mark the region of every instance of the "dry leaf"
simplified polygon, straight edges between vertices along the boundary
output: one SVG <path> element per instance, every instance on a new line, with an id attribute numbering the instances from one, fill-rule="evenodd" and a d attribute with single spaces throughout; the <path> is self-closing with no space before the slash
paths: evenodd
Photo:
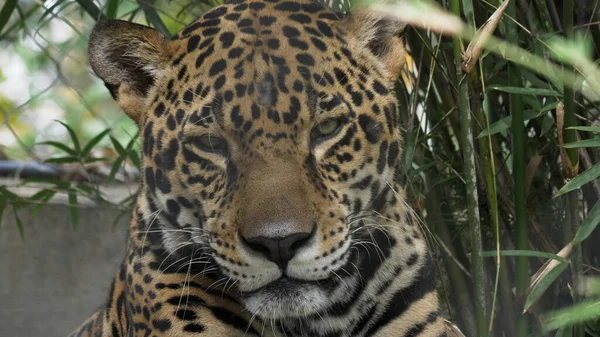
<path id="1" fill-rule="evenodd" d="M 525 292 L 525 296 L 529 295 L 533 289 L 537 286 L 542 279 L 555 268 L 564 263 L 560 261 L 555 259 L 550 259 L 540 267 L 540 268 L 530 279 L 529 285 Z M 559 253 L 555 254 L 566 259 L 569 257 L 573 247 L 572 243 L 568 243 Z M 535 305 L 535 301 L 527 309 L 526 307 L 523 313 L 530 311 L 530 309 Z"/>
<path id="2" fill-rule="evenodd" d="M 460 68 L 466 73 L 470 73 L 474 67 L 482 53 L 484 45 L 495 30 L 510 0 L 505 0 L 503 4 L 499 6 L 489 19 L 481 26 L 470 43 L 467 49 L 462 56 L 463 62 Z"/>
<path id="3" fill-rule="evenodd" d="M 569 179 L 577 175 L 578 169 L 578 164 L 573 165 L 567 153 L 565 148 L 563 147 L 564 143 L 564 112 L 564 102 L 559 102 L 556 107 L 557 128 L 558 136 L 558 141 L 564 177 L 567 179 Z"/>
<path id="4" fill-rule="evenodd" d="M 447 320 L 444 320 L 444 324 L 447 336 L 450 337 L 465 337 L 465 336 L 456 325 L 451 322 Z"/>
<path id="5" fill-rule="evenodd" d="M 386 15 L 391 15 L 398 18 L 403 22 L 421 28 L 430 30 L 437 33 L 454 35 L 458 36 L 462 35 L 465 30 L 466 26 L 460 19 L 432 4 L 418 1 L 408 1 L 395 4 L 383 4 L 375 6 L 374 9 L 380 11 Z"/>
<path id="6" fill-rule="evenodd" d="M 528 196 L 530 192 L 531 183 L 534 175 L 543 157 L 539 155 L 535 155 L 537 156 L 532 157 L 528 164 L 526 168 L 526 195 Z"/>

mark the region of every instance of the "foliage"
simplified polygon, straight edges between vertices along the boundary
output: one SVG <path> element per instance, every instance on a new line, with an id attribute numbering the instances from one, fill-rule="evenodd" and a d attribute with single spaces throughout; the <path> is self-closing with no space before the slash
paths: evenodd
<path id="1" fill-rule="evenodd" d="M 512 1 L 504 6 L 500 0 L 474 2 L 470 0 L 406 1 L 401 5 L 388 2 L 384 10 L 414 24 L 405 33 L 411 54 L 402 81 L 396 85 L 405 131 L 403 167 L 399 173 L 413 206 L 420 211 L 427 224 L 442 281 L 440 288 L 446 314 L 469 336 L 600 336 L 600 292 L 584 276 L 597 275 L 600 258 L 598 225 L 600 221 L 600 71 L 597 66 L 600 55 L 599 0 L 585 0 L 586 6 L 574 6 L 574 0 L 555 1 L 551 0 Z M 135 125 L 127 120 L 87 69 L 86 40 L 94 21 L 100 18 L 119 18 L 151 25 L 169 36 L 218 2 L 209 0 L 131 1 L 54 0 L 37 2 L 6 1 L 0 10 L 0 45 L 10 52 L 0 52 L 0 56 L 22 65 L 20 75 L 30 79 L 19 95 L 12 92 L 15 73 L 2 64 L 0 68 L 0 108 L 5 124 L 0 129 L 0 140 L 11 139 L 8 146 L 0 148 L 0 156 L 54 165 L 77 175 L 25 179 L 18 184 L 42 184 L 38 192 L 28 198 L 15 194 L 9 186 L 0 186 L 0 215 L 16 217 L 20 233 L 26 236 L 26 229 L 18 217 L 18 210 L 29 206 L 36 213 L 58 192 L 67 194 L 72 227 L 78 227 L 78 207 L 83 198 L 108 207 L 119 207 L 126 213 L 136 196 L 119 205 L 106 199 L 98 185 L 125 179 L 140 163 Z M 349 2 L 337 0 L 324 2 L 341 11 L 349 9 Z M 354 1 L 355 6 L 370 2 Z"/>

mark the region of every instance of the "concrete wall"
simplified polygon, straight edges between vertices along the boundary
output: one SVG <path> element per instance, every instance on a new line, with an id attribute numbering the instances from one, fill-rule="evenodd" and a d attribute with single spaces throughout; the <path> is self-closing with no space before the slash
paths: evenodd
<path id="1" fill-rule="evenodd" d="M 58 204 L 49 204 L 33 218 L 26 210 L 19 213 L 25 229 L 24 240 L 20 238 L 12 212 L 8 207 L 0 221 L 0 337 L 59 337 L 66 336 L 93 312 L 98 306 L 104 302 L 112 279 L 125 253 L 125 240 L 129 217 L 125 215 L 116 226 L 112 227 L 112 223 L 119 213 L 117 210 L 94 208 L 82 208 L 79 212 L 79 227 L 74 232 L 70 225 L 68 207 Z"/>

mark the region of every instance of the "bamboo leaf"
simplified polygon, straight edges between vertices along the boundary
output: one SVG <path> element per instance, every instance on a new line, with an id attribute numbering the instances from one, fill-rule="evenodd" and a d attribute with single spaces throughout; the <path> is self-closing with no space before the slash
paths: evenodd
<path id="1" fill-rule="evenodd" d="M 117 139 L 116 139 L 112 136 L 110 136 L 110 139 L 115 149 L 120 156 L 126 156 L 126 152 L 122 145 L 119 143 Z"/>
<path id="2" fill-rule="evenodd" d="M 554 119 L 548 116 L 544 115 L 542 119 L 542 123 L 541 130 L 540 138 L 547 134 L 552 128 L 555 125 L 554 120 Z"/>
<path id="3" fill-rule="evenodd" d="M 565 263 L 560 263 L 548 272 L 544 275 L 541 278 L 534 286 L 529 294 L 526 299 L 524 307 L 524 312 L 527 312 L 539 299 L 546 291 L 550 286 L 560 275 L 569 264 Z"/>
<path id="4" fill-rule="evenodd" d="M 62 143 L 55 141 L 47 141 L 43 142 L 37 143 L 37 145 L 45 145 L 52 146 L 69 154 L 72 156 L 77 156 L 77 152 L 66 145 Z"/>
<path id="5" fill-rule="evenodd" d="M 17 4 L 17 0 L 7 0 L 6 2 L 0 11 L 0 33 L 1 33 L 3 29 L 8 22 Z"/>
<path id="6" fill-rule="evenodd" d="M 518 256 L 535 257 L 539 257 L 557 260 L 564 263 L 568 263 L 568 260 L 558 255 L 550 253 L 544 252 L 535 251 L 519 250 L 501 250 L 500 253 L 501 256 Z M 495 257 L 497 253 L 496 251 L 486 251 L 482 253 L 484 257 Z"/>
<path id="7" fill-rule="evenodd" d="M 80 157 L 82 158 L 86 158 L 91 151 L 93 147 L 97 144 L 111 131 L 110 129 L 106 129 L 96 136 L 86 144 L 81 153 Z"/>
<path id="8" fill-rule="evenodd" d="M 562 146 L 565 148 L 577 148 L 596 147 L 600 147 L 600 138 L 595 138 L 597 139 L 588 139 L 571 143 L 567 143 Z"/>
<path id="9" fill-rule="evenodd" d="M 168 29 L 160 17 L 160 16 L 156 10 L 143 1 L 138 1 L 139 6 L 141 7 L 145 15 L 147 20 L 151 23 L 154 28 L 160 32 L 166 37 L 170 37 L 170 33 L 169 33 Z"/>
<path id="10" fill-rule="evenodd" d="M 22 184 L 38 183 L 51 184 L 55 185 L 57 189 L 61 190 L 65 190 L 69 188 L 69 183 L 55 178 L 48 178 L 32 177 L 24 180 Z"/>
<path id="11" fill-rule="evenodd" d="M 59 123 L 64 126 L 67 130 L 73 143 L 76 153 L 81 153 L 81 149 L 79 141 L 77 136 L 73 129 L 68 125 L 65 123 L 61 121 L 56 121 Z"/>
<path id="12" fill-rule="evenodd" d="M 13 211 L 13 213 L 19 234 L 22 240 L 24 240 L 24 228 L 21 220 L 17 212 L 17 207 L 13 205 L 12 209 Z"/>
<path id="13" fill-rule="evenodd" d="M 32 210 L 30 215 L 35 216 L 48 202 L 56 193 L 56 191 L 48 189 L 44 189 L 29 198 L 30 202 L 31 201 L 37 202 L 34 208 Z"/>
<path id="14" fill-rule="evenodd" d="M 586 239 L 596 228 L 600 223 L 600 201 L 597 201 L 594 206 L 590 211 L 586 218 L 584 220 L 574 237 L 573 242 L 572 240 L 573 245 L 577 245 Z"/>
<path id="15" fill-rule="evenodd" d="M 77 195 L 76 190 L 72 189 L 68 191 L 68 205 L 71 223 L 73 230 L 76 230 L 78 226 L 78 212 Z"/>
<path id="16" fill-rule="evenodd" d="M 507 130 L 511 127 L 512 119 L 512 115 L 507 117 L 503 118 L 490 125 L 489 130 L 487 129 L 483 130 L 476 138 L 478 139 L 484 137 L 490 136 L 501 132 Z M 524 122 L 534 118 L 538 116 L 537 112 L 532 110 L 528 110 L 523 112 L 523 116 Z"/>
<path id="17" fill-rule="evenodd" d="M 109 19 L 116 19 L 120 1 L 121 0 L 108 0 L 105 7 L 106 15 Z"/>
<path id="18" fill-rule="evenodd" d="M 569 127 L 566 129 L 572 130 L 587 131 L 596 133 L 600 133 L 600 127 L 584 126 L 571 126 L 573 127 Z"/>
<path id="19" fill-rule="evenodd" d="M 5 198 L 0 198 L 0 223 L 2 222 L 2 218 L 4 213 L 5 207 L 6 209 L 7 202 Z"/>
<path id="20" fill-rule="evenodd" d="M 134 166 L 138 168 L 138 171 L 141 167 L 141 161 L 139 156 L 137 152 L 135 151 L 130 151 L 129 154 L 129 158 L 134 165 Z"/>
<path id="21" fill-rule="evenodd" d="M 479 59 L 484 48 L 485 43 L 494 32 L 510 0 L 505 0 L 478 30 L 474 37 L 469 44 L 467 49 L 462 56 L 463 62 L 460 68 L 466 73 L 470 73 Z"/>
<path id="22" fill-rule="evenodd" d="M 600 164 L 596 164 L 596 165 L 576 176 L 560 189 L 554 197 L 557 197 L 566 193 L 570 192 L 579 188 L 585 184 L 595 180 L 600 177 Z"/>
<path id="23" fill-rule="evenodd" d="M 558 310 L 549 314 L 545 320 L 543 325 L 546 332 L 552 331 L 561 328 L 595 319 L 600 318 L 600 304 L 595 300 L 589 300 L 570 307 Z"/>
<path id="24" fill-rule="evenodd" d="M 93 1 L 89 0 L 76 0 L 76 1 L 80 6 L 83 9 L 94 19 L 97 21 L 97 20 L 104 19 L 106 18 L 99 8 L 95 5 Z"/>
<path id="25" fill-rule="evenodd" d="M 113 180 L 114 178 L 114 177 L 122 165 L 123 159 L 122 157 L 118 157 L 114 162 L 111 168 L 111 170 L 106 180 L 107 183 Z"/>
<path id="26" fill-rule="evenodd" d="M 71 163 L 78 162 L 80 158 L 71 156 L 65 156 L 67 157 L 62 157 L 50 158 L 44 161 L 46 163 L 53 163 L 58 164 Z"/>
<path id="27" fill-rule="evenodd" d="M 558 330 L 555 336 L 556 337 L 572 337 L 572 332 L 573 328 L 572 325 L 567 325 Z"/>
<path id="28" fill-rule="evenodd" d="M 498 85 L 494 85 L 489 87 L 490 90 L 495 90 L 515 94 L 531 95 L 546 96 L 563 96 L 558 92 L 552 89 L 534 88 L 527 88 L 507 86 Z"/>
<path id="29" fill-rule="evenodd" d="M 540 111 L 540 113 L 546 112 L 550 110 L 555 109 L 558 104 L 561 101 L 555 101 L 543 107 Z"/>

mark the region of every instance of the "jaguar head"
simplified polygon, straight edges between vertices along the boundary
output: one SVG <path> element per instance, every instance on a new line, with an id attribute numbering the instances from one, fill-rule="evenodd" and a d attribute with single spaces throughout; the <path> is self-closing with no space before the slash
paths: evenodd
<path id="1" fill-rule="evenodd" d="M 164 248 L 174 255 L 202 251 L 198 260 L 210 260 L 227 280 L 249 311 L 265 318 L 299 317 L 317 313 L 331 307 L 341 295 L 353 290 L 363 271 L 356 263 L 361 240 L 359 234 L 372 214 L 385 214 L 393 194 L 390 190 L 401 147 L 397 107 L 393 84 L 404 62 L 405 50 L 400 36 L 402 24 L 373 9 L 361 9 L 344 16 L 312 1 L 233 1 L 215 8 L 170 39 L 151 28 L 121 21 L 100 21 L 92 32 L 89 49 L 91 66 L 126 113 L 139 125 L 143 152 L 143 183 L 141 193 L 149 206 L 143 212 L 145 216 L 157 218 Z"/>

